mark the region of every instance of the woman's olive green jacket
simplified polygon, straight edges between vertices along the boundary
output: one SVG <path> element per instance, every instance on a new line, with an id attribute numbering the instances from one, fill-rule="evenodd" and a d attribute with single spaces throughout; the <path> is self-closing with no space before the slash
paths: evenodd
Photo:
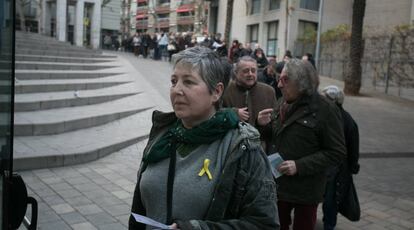
<path id="1" fill-rule="evenodd" d="M 217 229 L 228 230 L 233 229 L 248 230 L 272 230 L 279 229 L 279 224 L 276 195 L 276 188 L 269 164 L 266 157 L 261 148 L 259 134 L 255 128 L 245 123 L 239 123 L 238 129 L 233 130 L 237 135 L 232 143 L 223 168 L 222 173 L 214 191 L 213 197 L 205 217 L 201 220 L 175 220 L 181 230 L 200 230 Z M 153 126 L 151 130 L 147 147 L 144 151 L 144 155 L 148 153 L 148 148 L 153 140 L 175 122 L 177 119 L 173 113 L 163 113 L 156 111 L 153 115 Z M 143 164 L 138 172 L 138 180 L 134 195 L 132 207 L 132 212 L 144 215 L 146 214 L 141 198 L 139 187 Z M 129 222 L 129 230 L 145 229 L 145 225 L 137 224 L 131 215 Z"/>

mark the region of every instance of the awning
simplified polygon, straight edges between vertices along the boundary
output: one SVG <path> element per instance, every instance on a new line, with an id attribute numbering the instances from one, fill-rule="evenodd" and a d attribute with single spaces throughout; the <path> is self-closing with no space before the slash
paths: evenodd
<path id="1" fill-rule="evenodd" d="M 140 14 L 136 16 L 136 19 L 140 19 L 147 18 L 147 15 L 145 14 Z"/>
<path id="2" fill-rule="evenodd" d="M 193 11 L 194 7 L 191 3 L 190 5 L 182 5 L 177 8 L 176 12 L 178 13 L 182 12 L 186 12 Z"/>
<path id="3" fill-rule="evenodd" d="M 147 2 L 147 0 L 139 0 L 136 2 L 141 3 Z"/>

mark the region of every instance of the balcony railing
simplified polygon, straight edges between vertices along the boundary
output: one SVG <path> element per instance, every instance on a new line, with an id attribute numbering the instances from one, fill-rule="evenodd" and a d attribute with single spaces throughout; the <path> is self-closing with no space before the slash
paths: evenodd
<path id="1" fill-rule="evenodd" d="M 168 5 L 166 6 L 158 6 L 155 8 L 155 12 L 158 13 L 169 13 L 170 11 L 170 6 Z"/>
<path id="2" fill-rule="evenodd" d="M 192 24 L 194 23 L 195 17 L 193 16 L 177 16 L 177 24 L 183 25 L 188 24 Z"/>
<path id="3" fill-rule="evenodd" d="M 136 24 L 136 28 L 139 29 L 143 29 L 148 27 L 148 20 L 137 20 Z"/>
<path id="4" fill-rule="evenodd" d="M 145 20 L 137 20 L 136 25 L 148 25 L 148 19 L 143 19 Z"/>
<path id="5" fill-rule="evenodd" d="M 163 28 L 169 27 L 169 23 L 170 25 L 169 20 L 170 22 L 169 18 L 158 18 L 157 21 L 154 26 L 158 27 Z"/>

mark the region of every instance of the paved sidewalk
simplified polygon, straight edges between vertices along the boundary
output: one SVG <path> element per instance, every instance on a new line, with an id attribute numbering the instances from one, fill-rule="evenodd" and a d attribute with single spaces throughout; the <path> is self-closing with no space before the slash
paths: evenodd
<path id="1" fill-rule="evenodd" d="M 353 223 L 339 216 L 337 229 L 343 230 L 354 229 L 378 230 L 385 229 L 414 229 L 414 170 L 414 148 L 412 144 L 414 119 L 414 103 L 388 97 L 376 96 L 346 97 L 345 106 L 355 118 L 359 124 L 361 136 L 361 149 L 364 158 L 360 160 L 361 170 L 355 179 L 362 210 L 362 217 L 361 221 Z M 146 143 L 146 140 L 96 161 L 85 164 L 61 168 L 53 168 L 20 172 L 29 188 L 29 194 L 37 199 L 39 203 L 39 220 L 38 229 L 80 229 L 127 229 L 127 222 L 129 215 L 131 202 L 136 181 L 136 176 L 142 151 Z M 137 71 L 136 78 L 138 83 L 143 83 L 148 91 L 148 100 L 156 101 L 157 105 L 164 100 L 158 108 L 168 110 L 168 95 L 165 91 L 169 84 L 169 63 L 138 59 L 128 54 L 121 54 L 126 65 L 133 65 Z M 323 78 L 320 86 L 338 82 Z M 322 229 L 320 220 L 322 215 L 318 213 L 318 229 Z M 387 158 L 377 158 L 380 153 Z"/>
<path id="2" fill-rule="evenodd" d="M 354 118 L 359 126 L 360 136 L 360 153 L 366 157 L 375 157 L 379 156 L 390 157 L 414 157 L 414 144 L 413 146 L 414 134 L 412 131 L 414 130 L 414 101 L 412 101 L 382 94 L 364 89 L 361 89 L 362 96 L 358 97 L 346 96 L 344 103 L 344 107 Z M 339 86 L 343 89 L 343 82 L 321 76 L 321 83 L 319 88 L 322 89 L 326 86 L 332 84 Z"/>
<path id="3" fill-rule="evenodd" d="M 92 163 L 62 168 L 55 168 L 21 172 L 30 189 L 29 193 L 39 201 L 39 229 L 61 230 L 68 229 L 127 229 L 127 222 L 136 179 L 136 173 L 142 151 L 145 145 L 144 141 Z M 355 183 L 357 187 L 362 210 L 362 217 L 361 221 L 353 223 L 340 216 L 338 220 L 338 230 L 344 230 L 360 229 L 375 230 L 388 229 L 392 230 L 401 229 L 414 229 L 414 178 L 410 175 L 414 175 L 414 158 L 402 158 L 382 159 L 361 159 L 361 173 L 355 177 Z M 322 229 L 321 220 L 322 214 L 318 212 L 318 229 Z"/>

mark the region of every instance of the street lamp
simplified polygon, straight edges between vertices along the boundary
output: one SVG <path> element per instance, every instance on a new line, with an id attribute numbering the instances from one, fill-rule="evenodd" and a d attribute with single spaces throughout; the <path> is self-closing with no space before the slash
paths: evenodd
<path id="1" fill-rule="evenodd" d="M 315 65 L 318 69 L 319 66 L 320 50 L 320 38 L 322 29 L 322 25 L 323 9 L 324 0 L 320 0 L 319 11 L 318 26 L 316 46 L 315 57 Z"/>

